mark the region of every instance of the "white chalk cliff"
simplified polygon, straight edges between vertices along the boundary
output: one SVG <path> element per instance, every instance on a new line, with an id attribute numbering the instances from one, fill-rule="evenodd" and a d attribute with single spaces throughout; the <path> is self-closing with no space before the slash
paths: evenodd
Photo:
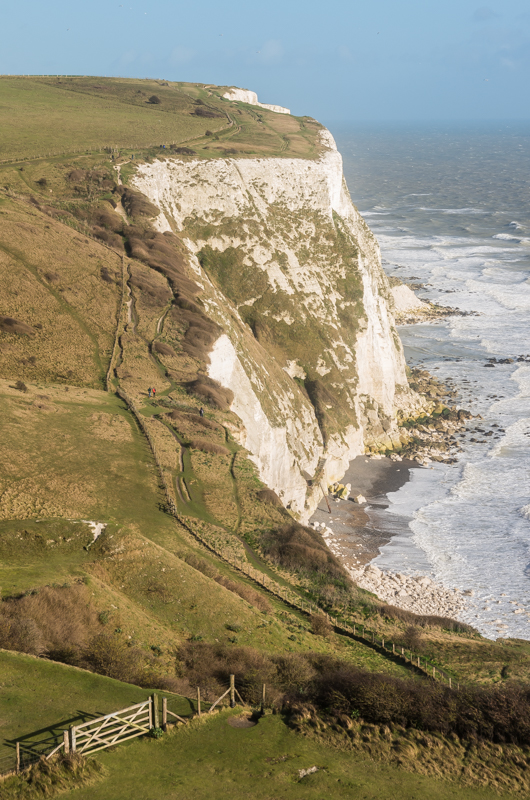
<path id="1" fill-rule="evenodd" d="M 229 100 L 247 103 L 251 105 L 257 106 L 277 113 L 290 114 L 290 109 L 277 105 L 259 103 L 257 93 L 252 91 L 234 87 L 223 94 L 223 97 Z"/>
<path id="2" fill-rule="evenodd" d="M 395 412 L 417 406 L 419 399 L 408 387 L 402 348 L 392 317 L 393 302 L 376 240 L 351 201 L 342 173 L 342 160 L 330 133 L 322 130 L 322 152 L 318 161 L 290 158 L 187 160 L 170 159 L 140 166 L 133 182 L 161 211 L 157 226 L 175 231 L 184 239 L 190 252 L 190 262 L 204 291 L 201 298 L 207 313 L 225 330 L 210 354 L 209 375 L 234 392 L 233 409 L 244 423 L 246 434 L 243 441 L 259 469 L 262 478 L 302 520 L 307 518 L 318 501 L 318 483 L 341 478 L 348 461 L 365 450 L 367 445 L 380 450 L 400 444 Z"/>

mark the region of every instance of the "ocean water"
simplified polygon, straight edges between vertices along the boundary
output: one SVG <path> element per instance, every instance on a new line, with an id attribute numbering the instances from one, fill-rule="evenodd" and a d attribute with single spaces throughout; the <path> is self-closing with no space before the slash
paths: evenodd
<path id="1" fill-rule="evenodd" d="M 429 574 L 445 586 L 474 591 L 464 618 L 488 637 L 509 636 L 530 639 L 530 362 L 519 361 L 490 368 L 484 366 L 488 358 L 517 358 L 530 352 L 530 124 L 508 122 L 487 125 L 331 127 L 344 158 L 344 170 L 352 198 L 380 241 L 385 271 L 403 280 L 423 284 L 417 296 L 479 315 L 449 317 L 445 320 L 399 328 L 409 365 L 422 365 L 442 380 L 449 380 L 458 392 L 457 404 L 484 418 L 469 425 L 457 464 L 414 470 L 411 482 L 389 497 L 388 523 L 395 514 L 410 520 L 375 559 L 380 568 Z M 495 432 L 487 438 L 476 429 Z"/>

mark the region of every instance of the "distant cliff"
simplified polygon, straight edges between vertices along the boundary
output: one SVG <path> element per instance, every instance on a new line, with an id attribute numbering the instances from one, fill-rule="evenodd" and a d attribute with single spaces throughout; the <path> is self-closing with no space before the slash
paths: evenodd
<path id="1" fill-rule="evenodd" d="M 208 315 L 221 326 L 222 331 L 210 354 L 209 375 L 234 392 L 232 408 L 244 424 L 243 444 L 250 451 L 263 479 L 300 518 L 307 518 L 318 499 L 316 484 L 341 477 L 349 460 L 367 449 L 383 450 L 401 446 L 395 413 L 408 414 L 420 405 L 419 397 L 408 388 L 402 346 L 394 326 L 391 296 L 376 240 L 351 201 L 342 173 L 342 159 L 329 132 L 321 129 L 321 156 L 315 160 L 288 158 L 255 158 L 200 160 L 166 160 L 140 165 L 132 183 L 162 211 L 155 223 L 159 231 L 172 230 L 185 242 Z"/>

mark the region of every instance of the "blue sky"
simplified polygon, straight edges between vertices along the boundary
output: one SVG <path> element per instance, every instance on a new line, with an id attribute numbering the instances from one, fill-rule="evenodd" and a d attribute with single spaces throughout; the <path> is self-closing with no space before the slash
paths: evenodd
<path id="1" fill-rule="evenodd" d="M 485 4 L 463 0 L 326 0 L 266 0 L 259 2 L 232 0 L 181 3 L 167 0 L 30 0 L 10 4 L 2 11 L 2 46 L 0 54 L 0 74 L 79 74 L 147 77 L 242 86 L 257 91 L 261 101 L 289 106 L 295 114 L 308 114 L 325 121 L 530 119 L 530 3 L 526 0 L 492 0 Z"/>

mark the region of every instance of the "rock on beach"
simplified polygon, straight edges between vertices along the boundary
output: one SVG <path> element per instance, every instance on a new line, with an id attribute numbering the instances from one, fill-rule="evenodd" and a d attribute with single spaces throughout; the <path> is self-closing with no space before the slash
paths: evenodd
<path id="1" fill-rule="evenodd" d="M 466 608 L 466 601 L 462 594 L 456 589 L 450 589 L 435 583 L 428 576 L 407 575 L 383 571 L 373 564 L 369 564 L 362 570 L 350 570 L 352 578 L 360 587 L 374 593 L 381 601 L 412 612 L 418 614 L 457 618 Z"/>

